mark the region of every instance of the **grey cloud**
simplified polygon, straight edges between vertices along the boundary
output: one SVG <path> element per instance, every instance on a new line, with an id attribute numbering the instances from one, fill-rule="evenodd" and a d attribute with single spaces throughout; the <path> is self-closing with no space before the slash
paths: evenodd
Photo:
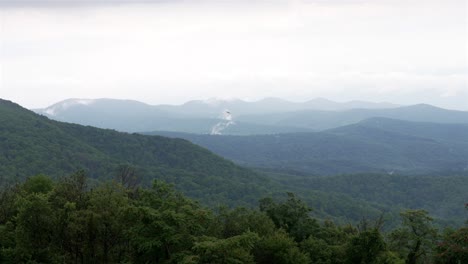
<path id="1" fill-rule="evenodd" d="M 33 7 L 38 8 L 42 7 L 46 8 L 53 7 L 88 7 L 112 5 L 142 4 L 159 4 L 182 3 L 186 4 L 203 3 L 217 4 L 228 3 L 236 4 L 275 3 L 281 4 L 290 2 L 292 0 L 217 0 L 219 1 L 211 0 L 0 0 L 0 7 L 9 7 L 13 8 L 18 7 Z M 310 3 L 314 3 L 327 5 L 344 4 L 356 4 L 370 2 L 369 0 L 304 0 L 300 2 L 305 4 Z"/>
<path id="2" fill-rule="evenodd" d="M 80 7 L 108 5 L 134 4 L 159 4 L 164 3 L 183 2 L 183 0 L 0 0 L 0 7 L 8 7 L 12 8 L 19 7 L 33 7 L 38 8 L 45 7 L 43 8 L 56 7 Z"/>

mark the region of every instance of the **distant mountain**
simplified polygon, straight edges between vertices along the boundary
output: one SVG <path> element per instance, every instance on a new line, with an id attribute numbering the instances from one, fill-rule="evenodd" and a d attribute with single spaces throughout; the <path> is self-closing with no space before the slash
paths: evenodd
<path id="1" fill-rule="evenodd" d="M 340 111 L 352 109 L 378 109 L 393 108 L 400 107 L 400 105 L 385 102 L 377 103 L 357 100 L 340 103 L 329 100 L 325 98 L 317 98 L 306 102 L 302 104 L 306 106 L 302 109 L 320 110 L 327 111 Z"/>
<path id="2" fill-rule="evenodd" d="M 219 114 L 226 109 L 232 112 L 235 116 L 272 113 L 287 112 L 305 110 L 321 110 L 334 111 L 351 109 L 356 108 L 368 108 L 373 109 L 399 107 L 398 105 L 389 103 L 376 103 L 361 101 L 353 101 L 341 103 L 336 102 L 323 98 L 318 98 L 308 101 L 300 103 L 292 102 L 278 98 L 269 97 L 255 102 L 249 102 L 237 99 L 228 100 L 218 99 L 199 100 L 191 101 L 179 106 L 158 106 L 165 110 L 181 114 L 190 115 L 201 117 L 219 117 Z"/>
<path id="3" fill-rule="evenodd" d="M 355 109 L 340 111 L 323 111 L 309 110 L 271 114 L 259 115 L 242 116 L 237 120 L 245 122 L 276 126 L 289 126 L 300 127 L 317 131 L 321 131 L 332 128 L 353 124 L 374 117 L 380 117 L 419 122 L 448 123 L 464 123 L 468 124 L 468 112 L 444 109 L 424 104 L 409 106 L 385 109 Z"/>
<path id="4" fill-rule="evenodd" d="M 56 177 L 64 176 L 81 169 L 86 170 L 93 178 L 101 180 L 111 179 L 118 174 L 121 166 L 131 166 L 141 178 L 144 183 L 148 183 L 154 179 L 161 179 L 171 183 L 176 183 L 178 188 L 191 196 L 213 205 L 219 203 L 234 204 L 252 204 L 268 191 L 270 184 L 267 178 L 247 169 L 243 168 L 185 140 L 125 133 L 53 121 L 25 109 L 14 103 L 0 99 L 0 186 L 6 182 L 22 181 L 27 177 L 41 173 Z"/>
<path id="5" fill-rule="evenodd" d="M 83 99 L 69 99 L 53 105 L 44 109 L 36 109 L 35 112 L 46 116 L 52 119 L 66 122 L 93 126 L 101 128 L 109 128 L 129 132 L 144 131 L 152 127 L 154 123 L 168 123 L 172 119 L 177 119 L 182 117 L 164 111 L 149 105 L 140 102 L 128 100 L 100 99 L 93 100 Z"/>
<path id="6" fill-rule="evenodd" d="M 356 128 L 360 126 L 394 132 L 406 135 L 412 135 L 412 136 L 428 138 L 443 142 L 454 143 L 458 142 L 461 143 L 468 143 L 468 124 L 445 124 L 425 122 L 415 122 L 386 118 L 371 118 L 366 120 L 365 120 L 356 125 L 347 126 L 334 129 L 327 131 L 329 132 L 349 134 Z"/>
<path id="7" fill-rule="evenodd" d="M 316 99 L 303 103 L 295 103 L 276 98 L 267 98 L 256 102 L 248 102 L 236 99 L 228 100 L 211 99 L 203 101 L 190 101 L 182 105 L 158 105 L 154 106 L 131 100 L 101 99 L 68 99 L 43 109 L 35 109 L 34 111 L 55 120 L 104 128 L 108 128 L 126 132 L 136 132 L 160 130 L 208 134 L 215 125 L 223 121 L 222 116 L 225 111 L 229 111 L 233 118 L 234 123 L 222 133 L 226 134 L 244 135 L 253 134 L 266 134 L 292 132 L 307 132 L 311 129 L 300 125 L 280 125 L 266 124 L 261 121 L 248 122 L 238 118 L 244 115 L 254 115 L 296 111 L 308 109 L 340 110 L 352 107 L 373 108 L 396 107 L 396 105 L 385 103 L 354 102 L 338 103 L 324 99 Z"/>
<path id="8" fill-rule="evenodd" d="M 0 100 L 0 189 L 8 182 L 20 182 L 29 176 L 42 173 L 58 178 L 83 168 L 96 181 L 109 179 L 120 173 L 121 166 L 133 168 L 146 184 L 153 179 L 161 179 L 175 184 L 176 188 L 210 206 L 217 206 L 221 204 L 254 206 L 260 198 L 290 191 L 296 193 L 314 208 L 313 215 L 321 219 L 333 219 L 341 223 L 358 222 L 364 215 L 374 219 L 384 212 L 390 223 L 396 223 L 399 210 L 413 206 L 426 209 L 444 223 L 459 225 L 463 222 L 463 208 L 457 211 L 458 205 L 462 207 L 468 182 L 465 177 L 419 177 L 407 180 L 403 177 L 382 177 L 378 175 L 356 175 L 316 177 L 282 174 L 273 168 L 270 172 L 256 172 L 238 166 L 206 150 L 184 140 L 155 136 L 121 133 L 115 131 L 58 122 L 36 114 L 8 101 Z M 316 163 L 302 163 L 309 160 L 299 158 L 301 154 L 310 151 L 309 135 L 318 135 L 314 142 L 327 144 L 341 155 L 347 154 L 347 150 L 338 150 L 337 146 L 344 149 L 348 146 L 359 148 L 360 140 L 341 139 L 337 144 L 333 144 L 343 131 L 336 131 L 328 133 L 303 133 L 280 135 L 243 137 L 235 136 L 196 136 L 204 140 L 218 139 L 216 144 L 244 159 L 254 158 L 258 154 L 266 154 L 265 163 L 281 160 L 291 161 L 299 156 L 297 167 L 287 162 L 279 163 L 285 170 L 295 171 L 307 168 L 328 168 L 335 166 L 343 170 L 343 164 L 349 167 L 348 173 L 361 164 L 354 164 L 354 160 L 319 162 L 330 157 L 333 151 L 321 152 L 314 156 Z M 390 186 L 383 191 L 369 187 L 369 182 L 374 186 Z M 379 145 L 375 149 L 363 148 L 378 155 Z M 361 149 L 350 153 L 356 156 L 362 154 Z M 401 197 L 394 194 L 400 190 L 405 193 Z M 297 142 L 289 140 L 290 135 L 297 138 Z M 252 153 L 236 153 L 236 151 L 252 151 Z M 363 158 L 369 158 L 373 153 L 367 153 Z M 176 135 L 195 136 L 180 133 Z M 417 192 L 410 189 L 417 188 Z"/>
<path id="9" fill-rule="evenodd" d="M 301 173 L 323 175 L 330 175 L 344 173 L 374 172 L 416 174 L 446 171 L 468 171 L 468 124 L 444 124 L 409 122 L 383 118 L 375 118 L 358 123 L 322 132 L 267 135 L 241 136 L 216 136 L 187 134 L 163 132 L 154 132 L 154 134 L 184 138 L 196 144 L 203 146 L 224 157 L 246 166 L 279 169 L 285 171 L 295 171 Z"/>

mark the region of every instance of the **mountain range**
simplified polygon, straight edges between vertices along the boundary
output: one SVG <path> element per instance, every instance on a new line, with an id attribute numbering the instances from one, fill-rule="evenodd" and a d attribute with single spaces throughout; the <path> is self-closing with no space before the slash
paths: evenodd
<path id="1" fill-rule="evenodd" d="M 213 127 L 223 121 L 223 113 L 227 110 L 231 114 L 234 122 L 223 130 L 222 134 L 234 134 L 241 135 L 313 131 L 313 128 L 299 124 L 275 124 L 266 120 L 264 115 L 281 116 L 285 113 L 296 113 L 296 111 L 328 111 L 335 112 L 358 108 L 373 109 L 394 108 L 399 106 L 388 103 L 375 103 L 360 101 L 355 101 L 339 103 L 325 99 L 319 98 L 302 103 L 295 103 L 276 98 L 268 98 L 255 102 L 248 102 L 236 99 L 230 100 L 221 100 L 211 99 L 203 101 L 190 101 L 181 105 L 158 105 L 154 106 L 131 100 L 101 99 L 68 99 L 43 109 L 34 109 L 35 112 L 55 120 L 99 127 L 115 129 L 119 131 L 130 132 L 152 131 L 157 130 L 207 134 L 211 133 Z"/>
<path id="2" fill-rule="evenodd" d="M 212 201 L 229 204 L 236 203 L 251 203 L 258 198 L 259 193 L 267 193 L 268 179 L 250 170 L 241 167 L 185 140 L 125 133 L 109 130 L 54 121 L 37 114 L 9 101 L 0 100 L 0 186 L 22 181 L 30 176 L 43 173 L 56 178 L 83 170 L 91 177 L 97 180 L 107 180 L 115 178 L 120 172 L 121 168 L 127 166 L 134 172 L 142 184 L 150 184 L 154 178 L 177 184 L 178 188 L 184 190 L 187 195 L 204 201 L 208 204 Z"/>
<path id="3" fill-rule="evenodd" d="M 130 100 L 100 99 L 93 100 L 77 99 L 69 99 L 44 109 L 35 110 L 36 112 L 54 119 L 72 123 L 151 135 L 160 135 L 187 139 L 241 165 L 259 168 L 277 169 L 317 175 L 331 175 L 343 173 L 377 172 L 414 174 L 447 171 L 464 171 L 468 169 L 468 146 L 467 138 L 468 112 L 443 109 L 425 104 L 402 106 L 386 103 L 374 103 L 359 101 L 340 103 L 320 98 L 301 103 L 295 103 L 276 98 L 268 98 L 255 102 L 248 102 L 236 99 L 230 100 L 219 100 L 191 101 L 179 106 L 163 105 L 153 106 Z M 215 137 L 209 135 L 215 127 L 222 128 L 216 133 L 224 135 Z"/>
<path id="4" fill-rule="evenodd" d="M 221 135 L 202 135 L 168 132 L 156 132 L 150 133 L 161 135 L 187 139 L 194 143 L 207 148 L 224 157 L 246 166 L 278 169 L 318 175 L 330 175 L 346 173 L 373 172 L 414 174 L 431 173 L 446 171 L 468 171 L 468 124 L 444 124 L 406 121 L 384 118 L 371 118 L 358 123 L 328 130 L 322 132 L 302 133 L 293 133 L 270 135 L 237 136 Z"/>
<path id="5" fill-rule="evenodd" d="M 359 108 L 341 111 L 329 111 L 307 110 L 292 112 L 287 112 L 272 114 L 243 116 L 239 118 L 240 121 L 275 126 L 293 126 L 314 131 L 321 131 L 347 125 L 354 124 L 369 118 L 376 117 L 380 117 L 419 122 L 446 123 L 468 123 L 468 112 L 464 111 L 449 110 L 425 104 L 416 104 L 418 105 L 404 106 L 392 108 L 376 109 L 369 109 Z"/>
<path id="6" fill-rule="evenodd" d="M 9 101 L 0 100 L 0 189 L 10 184 L 24 181 L 27 177 L 42 173 L 57 178 L 82 170 L 96 181 L 109 181 L 126 172 L 136 175 L 145 186 L 155 179 L 167 181 L 189 196 L 198 200 L 205 205 L 215 207 L 221 204 L 255 206 L 260 198 L 267 196 L 275 197 L 285 192 L 295 192 L 314 208 L 312 214 L 320 219 L 333 219 L 342 223 L 359 221 L 364 216 L 374 218 L 385 212 L 386 218 L 390 225 L 397 223 L 398 213 L 405 208 L 420 208 L 428 210 L 440 224 L 459 225 L 464 222 L 463 205 L 467 198 L 468 178 L 460 171 L 454 171 L 443 174 L 408 176 L 388 173 L 380 174 L 353 174 L 352 168 L 367 165 L 382 171 L 381 165 L 406 165 L 397 159 L 388 159 L 380 149 L 396 146 L 392 153 L 408 142 L 413 142 L 407 148 L 408 153 L 402 159 L 411 158 L 421 168 L 428 165 L 426 159 L 432 161 L 440 154 L 440 164 L 445 166 L 450 159 L 454 161 L 453 169 L 462 164 L 466 139 L 466 125 L 403 122 L 399 120 L 371 119 L 358 124 L 318 133 L 296 133 L 272 135 L 234 136 L 178 134 L 177 137 L 194 137 L 218 147 L 237 155 L 239 162 L 256 166 L 259 159 L 266 165 L 278 162 L 281 166 L 266 166 L 262 170 L 244 168 L 201 147 L 182 139 L 171 139 L 166 137 L 124 133 L 111 130 L 60 122 L 48 119 Z M 335 155 L 335 150 L 343 160 L 350 170 L 340 170 L 347 175 L 334 175 L 315 176 L 309 170 L 312 166 L 341 167 L 341 163 L 325 159 Z M 321 152 L 314 153 L 315 143 L 324 144 Z M 362 155 L 367 151 L 371 151 L 357 160 L 352 157 Z M 319 157 L 313 166 L 308 162 Z M 428 167 L 432 171 L 440 167 Z M 452 145 L 453 151 L 445 148 Z"/>

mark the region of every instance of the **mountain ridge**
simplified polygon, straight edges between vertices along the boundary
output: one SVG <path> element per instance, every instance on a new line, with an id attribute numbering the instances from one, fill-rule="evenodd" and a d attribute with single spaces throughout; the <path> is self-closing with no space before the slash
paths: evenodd
<path id="1" fill-rule="evenodd" d="M 0 183 L 12 183 L 23 180 L 30 176 L 42 173 L 55 177 L 60 177 L 85 169 L 95 179 L 106 180 L 114 178 L 119 172 L 120 166 L 128 166 L 140 176 L 142 182 L 148 184 L 154 179 L 160 179 L 172 183 L 177 183 L 177 187 L 193 198 L 202 199 L 206 204 L 220 203 L 233 204 L 231 203 L 250 204 L 257 199 L 258 193 L 268 193 L 265 186 L 269 186 L 269 179 L 248 169 L 240 167 L 231 162 L 185 140 L 125 133 L 110 130 L 59 122 L 36 114 L 12 102 L 0 99 Z M 253 184 L 248 188 L 244 188 L 248 183 Z M 206 191 L 211 188 L 211 193 Z"/>
<path id="2" fill-rule="evenodd" d="M 468 135 L 468 124 L 443 124 L 405 121 L 383 118 L 372 118 L 358 123 L 319 132 L 310 132 L 269 135 L 235 136 L 224 135 L 218 136 L 200 135 L 165 132 L 153 132 L 153 134 L 184 138 L 205 147 L 222 156 L 245 166 L 292 170 L 307 174 L 330 175 L 344 173 L 379 172 L 384 173 L 393 171 L 405 174 L 412 174 L 433 173 L 443 171 L 457 171 L 462 172 L 468 170 Z"/>
<path id="3" fill-rule="evenodd" d="M 231 120 L 222 133 L 235 135 L 268 134 L 296 132 L 321 131 L 358 122 L 371 117 L 383 117 L 416 121 L 431 121 L 445 123 L 468 123 L 468 112 L 448 110 L 424 104 L 409 106 L 395 106 L 389 109 L 386 103 L 381 104 L 362 101 L 353 101 L 342 103 L 338 103 L 322 98 L 318 98 L 301 103 L 295 103 L 277 98 L 267 98 L 254 102 L 248 102 L 237 99 L 227 100 L 214 99 L 209 102 L 199 100 L 191 101 L 181 105 L 164 105 L 154 106 L 131 100 L 103 99 L 72 99 L 61 102 L 44 109 L 35 109 L 35 112 L 56 120 L 72 123 L 114 129 L 125 132 L 168 131 L 195 133 L 210 133 L 213 127 L 220 123 L 226 122 L 224 113 L 229 112 Z M 332 106 L 333 110 L 316 110 L 316 108 L 330 109 L 330 103 L 341 107 Z"/>
<path id="4" fill-rule="evenodd" d="M 14 182 L 20 182 L 27 177 L 40 173 L 58 177 L 83 169 L 95 180 L 104 181 L 114 178 L 122 165 L 124 170 L 129 169 L 147 181 L 155 179 L 167 181 L 186 194 L 211 207 L 217 207 L 222 204 L 230 206 L 254 206 L 260 198 L 267 196 L 278 197 L 279 193 L 290 192 L 298 193 L 310 205 L 315 209 L 312 214 L 320 219 L 333 219 L 341 223 L 358 222 L 362 216 L 377 217 L 385 212 L 391 223 L 395 223 L 401 209 L 413 206 L 426 209 L 443 223 L 459 225 L 463 222 L 463 209 L 457 209 L 463 198 L 467 184 L 466 177 L 454 175 L 445 177 L 420 176 L 411 186 L 428 182 L 430 188 L 418 188 L 417 193 L 411 192 L 411 188 L 406 188 L 404 197 L 398 200 L 393 197 L 391 201 L 381 200 L 387 197 L 376 190 L 366 195 L 358 195 L 360 190 L 367 190 L 369 180 L 377 187 L 388 183 L 393 187 L 385 191 L 391 194 L 400 190 L 400 185 L 407 183 L 407 176 L 357 175 L 328 176 L 316 177 L 306 173 L 301 176 L 282 173 L 278 170 L 252 172 L 252 170 L 239 167 L 183 139 L 169 139 L 162 137 L 123 133 L 108 129 L 100 129 L 55 121 L 31 112 L 14 103 L 0 100 L 0 187 L 7 185 L 7 176 Z M 242 138 L 239 136 L 211 136 L 215 138 Z M 343 165 L 353 168 L 353 164 L 348 161 L 342 161 Z M 330 160 L 329 165 L 340 165 L 339 161 Z M 327 133 L 323 138 L 327 140 L 335 138 Z M 316 161 L 312 166 L 328 166 Z M 301 137 L 309 133 L 296 133 Z M 277 134 L 268 136 L 276 140 Z M 305 144 L 297 144 L 299 150 Z M 437 196 L 427 195 L 436 192 Z M 442 205 L 445 210 L 438 210 Z"/>

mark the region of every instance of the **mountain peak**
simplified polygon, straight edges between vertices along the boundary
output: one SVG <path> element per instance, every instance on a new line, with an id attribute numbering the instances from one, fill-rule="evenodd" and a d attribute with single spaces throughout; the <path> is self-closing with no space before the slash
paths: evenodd
<path id="1" fill-rule="evenodd" d="M 92 104 L 97 100 L 93 99 L 84 99 L 70 98 L 72 99 L 67 99 L 63 101 L 57 103 L 44 109 L 43 112 L 48 115 L 53 116 L 58 115 L 56 114 L 67 109 L 73 106 L 80 105 L 90 105 Z"/>

